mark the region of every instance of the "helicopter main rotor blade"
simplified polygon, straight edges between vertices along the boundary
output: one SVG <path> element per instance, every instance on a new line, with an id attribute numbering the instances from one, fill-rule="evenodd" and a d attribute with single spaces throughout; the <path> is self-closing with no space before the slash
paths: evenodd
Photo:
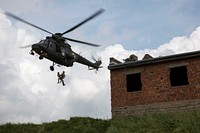
<path id="1" fill-rule="evenodd" d="M 69 41 L 71 41 L 84 44 L 96 47 L 99 47 L 100 45 L 86 42 L 82 41 L 69 38 L 65 37 L 63 37 Z"/>
<path id="2" fill-rule="evenodd" d="M 28 48 L 32 46 L 34 44 L 29 44 L 31 45 L 21 46 L 18 48 Z"/>
<path id="3" fill-rule="evenodd" d="M 63 35 L 70 32 L 79 27 L 88 21 L 96 17 L 105 11 L 103 10 L 105 9 L 99 9 L 99 10 L 89 17 L 83 21 L 73 27 L 66 31 L 61 34 Z"/>
<path id="4" fill-rule="evenodd" d="M 29 22 L 13 14 L 9 12 L 5 11 L 5 14 L 10 17 L 17 20 L 29 25 L 41 30 L 48 33 L 53 35 L 54 34 L 44 29 Z"/>

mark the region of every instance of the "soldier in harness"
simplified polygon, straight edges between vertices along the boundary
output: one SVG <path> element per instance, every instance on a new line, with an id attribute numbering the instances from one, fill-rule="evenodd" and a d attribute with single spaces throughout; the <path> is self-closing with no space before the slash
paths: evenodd
<path id="1" fill-rule="evenodd" d="M 64 80 L 63 80 L 65 77 L 65 72 L 63 71 L 61 75 L 58 71 L 57 73 L 58 81 L 57 83 L 61 83 L 62 81 L 62 85 L 65 86 Z"/>

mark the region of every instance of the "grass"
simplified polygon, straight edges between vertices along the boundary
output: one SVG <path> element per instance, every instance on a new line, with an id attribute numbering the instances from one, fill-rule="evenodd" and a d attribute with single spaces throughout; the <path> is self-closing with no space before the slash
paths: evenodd
<path id="1" fill-rule="evenodd" d="M 59 120 L 54 122 L 39 124 L 34 124 L 30 123 L 24 124 L 17 123 L 19 124 L 14 124 L 8 123 L 0 126 L 0 133 L 81 133 L 136 133 L 153 133 L 157 132 L 162 133 L 200 133 L 200 111 L 195 111 L 194 112 L 190 112 L 168 113 L 163 113 L 150 115 L 146 114 L 138 116 L 124 117 L 120 117 L 108 120 L 95 119 L 87 117 L 74 117 L 69 120 Z"/>
<path id="2" fill-rule="evenodd" d="M 131 117 L 123 118 L 124 117 L 113 119 L 111 120 L 111 124 L 107 131 L 107 133 L 133 133 L 159 133 L 200 133 L 200 112 L 183 112 L 179 113 L 166 113 L 150 115 L 135 116 Z"/>

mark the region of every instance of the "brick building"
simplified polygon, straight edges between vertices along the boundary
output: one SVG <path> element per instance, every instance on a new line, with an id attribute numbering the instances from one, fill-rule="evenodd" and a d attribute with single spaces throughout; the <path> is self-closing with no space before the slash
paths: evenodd
<path id="1" fill-rule="evenodd" d="M 110 63 L 108 67 L 110 71 L 111 81 L 111 97 L 112 115 L 113 117 L 125 115 L 125 116 L 137 114 L 175 111 L 179 111 L 196 110 L 200 109 L 200 51 L 193 52 L 173 55 L 162 57 L 152 58 L 149 54 L 145 55 L 143 59 L 138 61 L 136 56 L 132 55 L 128 58 L 122 63 L 113 58 L 110 58 Z"/>

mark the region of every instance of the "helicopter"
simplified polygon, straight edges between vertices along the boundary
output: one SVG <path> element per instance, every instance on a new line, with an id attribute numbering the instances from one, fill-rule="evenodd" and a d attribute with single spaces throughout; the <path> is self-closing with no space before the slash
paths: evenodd
<path id="1" fill-rule="evenodd" d="M 51 32 L 33 24 L 11 13 L 7 11 L 5 11 L 5 15 L 6 15 L 14 19 L 22 22 L 47 33 L 52 35 L 48 36 L 37 43 L 29 45 L 20 48 L 24 48 L 31 47 L 31 51 L 29 53 L 32 55 L 36 54 L 35 53 L 39 55 L 39 59 L 41 60 L 45 58 L 53 62 L 53 63 L 50 67 L 50 71 L 54 71 L 54 68 L 55 64 L 56 64 L 68 67 L 72 67 L 74 63 L 75 62 L 88 66 L 88 70 L 92 70 L 96 69 L 96 71 L 100 68 L 102 68 L 101 64 L 102 64 L 101 60 L 95 60 L 94 58 L 95 62 L 94 63 L 85 58 L 79 54 L 78 54 L 72 50 L 70 44 L 66 41 L 70 41 L 87 45 L 95 47 L 99 47 L 100 45 L 83 41 L 78 40 L 62 36 L 74 30 L 87 22 L 92 19 L 104 12 L 104 9 L 99 9 L 99 10 L 81 22 L 66 31 L 62 33 L 56 33 L 54 34 Z"/>

